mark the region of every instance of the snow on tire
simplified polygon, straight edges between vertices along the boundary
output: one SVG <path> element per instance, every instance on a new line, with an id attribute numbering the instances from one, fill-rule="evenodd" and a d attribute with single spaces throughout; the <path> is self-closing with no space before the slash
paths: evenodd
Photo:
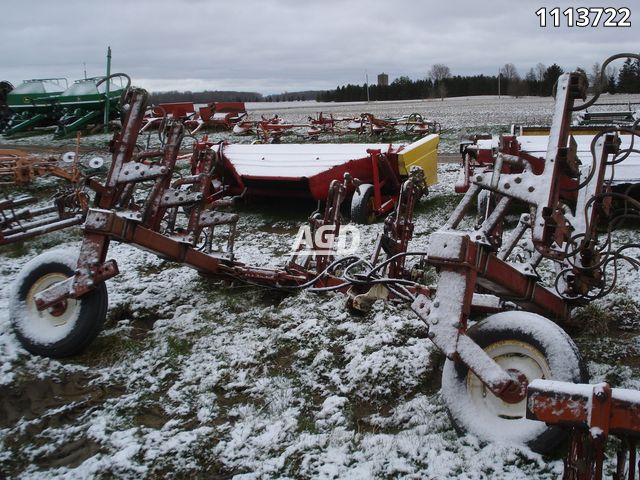
<path id="1" fill-rule="evenodd" d="M 66 251 L 59 250 L 45 253 L 31 260 L 25 265 L 14 283 L 9 308 L 10 320 L 15 334 L 25 349 L 34 354 L 58 358 L 72 355 L 80 352 L 94 339 L 102 327 L 106 315 L 108 303 L 106 285 L 102 282 L 96 289 L 79 299 L 68 299 L 44 311 L 37 311 L 33 295 L 73 275 L 78 255 L 73 255 Z"/>
<path id="2" fill-rule="evenodd" d="M 507 370 L 516 370 L 526 376 L 528 382 L 540 378 L 576 383 L 587 382 L 587 374 L 578 350 L 572 340 L 559 326 L 543 317 L 530 312 L 510 311 L 492 315 L 469 329 L 467 334 L 500 365 Z M 546 453 L 554 449 L 563 438 L 563 430 L 525 418 L 526 398 L 515 404 L 509 404 L 492 394 L 464 364 L 447 360 L 443 368 L 442 395 L 456 430 L 460 433 L 468 432 L 485 441 L 499 441 L 524 445 L 539 453 Z"/>

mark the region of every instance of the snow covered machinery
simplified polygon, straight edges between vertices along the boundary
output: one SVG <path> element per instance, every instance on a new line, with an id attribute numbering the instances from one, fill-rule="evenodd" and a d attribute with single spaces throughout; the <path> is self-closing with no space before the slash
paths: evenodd
<path id="1" fill-rule="evenodd" d="M 570 133 L 571 114 L 594 104 L 600 94 L 581 105 L 574 105 L 576 100 L 586 98 L 587 80 L 582 73 L 566 73 L 558 79 L 554 116 L 544 157 L 511 154 L 508 149 L 509 143 L 504 141 L 493 162 L 493 168 L 474 174 L 466 194 L 442 229 L 431 236 L 427 261 L 438 268 L 440 274 L 435 294 L 418 296 L 411 306 L 430 328 L 429 336 L 447 356 L 442 379 L 442 392 L 453 421 L 459 428 L 487 440 L 498 439 L 525 444 L 537 451 L 548 451 L 556 446 L 562 434 L 559 425 L 572 424 L 563 413 L 574 408 L 588 412 L 592 405 L 590 395 L 571 396 L 571 384 L 586 382 L 586 370 L 576 347 L 561 326 L 580 327 L 571 319 L 571 309 L 608 294 L 614 287 L 622 262 L 637 270 L 640 262 L 628 253 L 636 244 L 616 244 L 611 232 L 627 220 L 640 218 L 640 202 L 623 192 L 613 191 L 611 179 L 615 169 L 635 152 L 634 142 L 640 134 L 637 120 L 632 126 L 606 129 L 591 139 L 590 157 L 578 157 L 576 143 Z M 611 414 L 614 419 L 623 411 L 630 424 L 614 433 L 637 437 L 640 411 L 640 394 L 621 394 L 628 402 L 620 404 Z M 479 296 L 488 293 L 505 311 L 494 314 L 467 329 L 468 319 Z M 602 459 L 596 443 L 586 447 L 580 460 L 597 457 L 579 477 L 566 474 L 566 479 L 601 478 Z M 555 380 L 545 387 L 545 396 L 556 400 L 555 409 L 544 409 L 550 403 L 527 401 L 527 389 L 536 379 Z M 555 271 L 550 288 L 543 285 L 536 269 L 543 259 L 551 260 Z M 511 206 L 527 207 L 512 232 L 503 236 Z M 465 224 L 465 213 L 475 208 L 482 204 L 480 221 L 475 225 Z M 636 443 L 629 443 L 630 458 L 635 458 Z M 614 59 L 635 55 L 620 54 L 606 60 L 604 68 Z M 528 406 L 530 418 L 543 420 L 546 424 L 533 422 L 524 415 Z M 628 137 L 625 148 L 621 148 L 623 134 Z M 503 164 L 518 167 L 504 170 Z"/>
<path id="2" fill-rule="evenodd" d="M 615 246 L 609 232 L 627 218 L 640 218 L 640 203 L 621 193 L 610 192 L 605 179 L 606 168 L 624 161 L 630 150 L 621 150 L 618 131 L 606 131 L 594 138 L 591 161 L 579 160 L 568 130 L 572 112 L 592 104 L 595 99 L 576 107 L 573 102 L 585 97 L 587 81 L 581 73 L 569 73 L 558 80 L 555 112 L 545 158 L 526 158 L 498 152 L 494 170 L 476 174 L 466 194 L 445 225 L 431 236 L 426 253 L 408 250 L 413 228 L 413 207 L 421 186 L 416 171 L 404 182 L 398 202 L 372 259 L 319 257 L 313 271 L 304 263 L 291 262 L 281 269 L 248 266 L 234 259 L 233 244 L 237 215 L 219 209 L 234 202 L 233 198 L 210 199 L 214 163 L 221 160 L 213 148 L 197 150 L 198 174 L 172 179 L 184 126 L 171 122 L 166 142 L 162 149 L 135 153 L 137 135 L 143 120 L 147 96 L 141 89 L 129 90 L 123 130 L 112 141 L 113 160 L 104 186 L 93 179 L 88 185 L 98 193 L 94 206 L 87 213 L 79 258 L 64 259 L 48 253 L 26 265 L 16 282 L 10 317 L 19 339 L 30 352 L 52 356 L 67 356 L 84 348 L 98 332 L 106 314 L 107 297 L 104 281 L 118 274 L 117 263 L 106 257 L 111 240 L 126 242 L 217 277 L 290 290 L 308 288 L 319 291 L 351 289 L 353 306 L 387 296 L 406 301 L 427 326 L 429 337 L 446 356 L 442 382 L 443 397 L 456 427 L 488 441 L 499 440 L 524 444 L 539 452 L 553 449 L 564 434 L 560 428 L 525 418 L 528 385 L 538 379 L 555 380 L 559 386 L 586 382 L 586 371 L 576 346 L 560 326 L 571 324 L 571 308 L 610 292 L 616 277 L 606 272 L 625 259 L 637 267 L 640 263 L 625 252 L 633 245 Z M 325 214 L 312 217 L 312 226 L 339 229 L 339 204 L 344 200 L 346 189 L 358 183 L 347 175 L 343 182 L 332 180 Z M 420 257 L 422 266 L 435 266 L 439 274 L 436 291 L 421 284 L 403 263 L 408 256 Z M 544 258 L 557 266 L 552 288 L 544 286 L 535 269 Z M 478 197 L 486 197 L 486 215 L 475 226 L 464 213 L 476 205 Z M 510 207 L 528 206 L 509 235 L 504 235 Z M 214 228 L 226 231 L 226 246 L 217 251 L 213 248 Z M 471 327 L 467 323 L 474 313 L 494 313 Z M 600 242 L 599 220 L 608 219 L 608 235 Z M 502 163 L 522 165 L 517 173 L 503 173 Z M 620 208 L 612 209 L 612 200 L 623 202 Z M 628 134 L 639 136 L 636 124 Z M 377 259 L 384 249 L 385 260 Z M 637 409 L 630 414 L 637 420 Z M 144 182 L 142 192 L 135 191 Z"/>

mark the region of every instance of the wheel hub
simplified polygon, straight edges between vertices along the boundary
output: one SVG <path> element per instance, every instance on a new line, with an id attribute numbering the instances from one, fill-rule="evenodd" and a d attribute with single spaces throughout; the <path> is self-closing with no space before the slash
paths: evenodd
<path id="1" fill-rule="evenodd" d="M 58 317 L 63 316 L 67 309 L 67 300 L 65 299 L 52 306 L 49 310 L 50 315 L 54 317 Z"/>
<path id="2" fill-rule="evenodd" d="M 526 396 L 527 388 L 529 383 L 527 377 L 523 373 L 516 369 L 511 368 L 506 370 L 512 378 L 512 382 L 507 387 L 499 396 L 505 403 L 516 404 L 522 401 Z"/>

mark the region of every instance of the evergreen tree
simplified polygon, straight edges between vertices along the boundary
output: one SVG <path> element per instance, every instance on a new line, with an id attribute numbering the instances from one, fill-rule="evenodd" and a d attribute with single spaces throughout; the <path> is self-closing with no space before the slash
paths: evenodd
<path id="1" fill-rule="evenodd" d="M 543 95 L 549 96 L 553 94 L 553 89 L 560 75 L 564 73 L 563 69 L 555 63 L 546 69 L 544 74 L 542 83 L 543 85 Z"/>
<path id="2" fill-rule="evenodd" d="M 631 59 L 627 59 L 618 74 L 617 83 L 617 90 L 622 93 L 640 93 L 640 60 L 631 61 Z"/>

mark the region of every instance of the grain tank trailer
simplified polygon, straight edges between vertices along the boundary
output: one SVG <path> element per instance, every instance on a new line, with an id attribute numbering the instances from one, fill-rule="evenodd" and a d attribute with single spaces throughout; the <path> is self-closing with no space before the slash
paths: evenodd
<path id="1" fill-rule="evenodd" d="M 0 132 L 8 136 L 37 127 L 54 126 L 59 116 L 59 111 L 55 105 L 55 98 L 69 86 L 66 78 L 49 78 L 47 79 L 36 79 L 26 80 L 20 85 L 7 93 L 6 98 L 7 107 L 11 113 L 11 118 Z"/>

